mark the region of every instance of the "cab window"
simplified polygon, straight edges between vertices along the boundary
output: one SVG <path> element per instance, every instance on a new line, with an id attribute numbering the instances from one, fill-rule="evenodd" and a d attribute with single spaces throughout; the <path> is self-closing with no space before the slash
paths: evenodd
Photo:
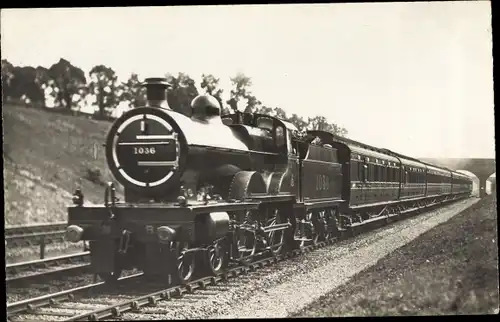
<path id="1" fill-rule="evenodd" d="M 276 129 L 275 133 L 276 135 L 276 144 L 279 150 L 286 146 L 285 135 L 284 130 L 282 126 L 277 126 Z"/>

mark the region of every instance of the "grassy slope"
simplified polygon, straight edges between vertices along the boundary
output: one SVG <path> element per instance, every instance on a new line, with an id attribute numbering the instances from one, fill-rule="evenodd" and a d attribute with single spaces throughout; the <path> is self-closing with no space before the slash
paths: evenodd
<path id="1" fill-rule="evenodd" d="M 436 227 L 400 249 L 382 259 L 374 266 L 358 274 L 350 281 L 295 315 L 308 317 L 317 316 L 369 316 L 392 315 L 430 315 L 453 314 L 484 314 L 498 312 L 499 303 L 497 214 L 495 196 L 489 196 L 450 220 Z"/>
<path id="2" fill-rule="evenodd" d="M 4 135 L 3 151 L 4 165 L 5 225 L 61 221 L 66 220 L 66 208 L 71 202 L 71 195 L 75 188 L 80 185 L 87 200 L 94 203 L 102 202 L 104 191 L 103 183 L 111 178 L 106 170 L 103 143 L 111 123 L 86 118 L 47 112 L 43 110 L 10 105 L 5 105 L 2 110 Z M 103 176 L 94 183 L 87 179 L 87 171 L 99 168 Z M 98 148 L 97 158 L 94 158 L 94 144 Z"/>

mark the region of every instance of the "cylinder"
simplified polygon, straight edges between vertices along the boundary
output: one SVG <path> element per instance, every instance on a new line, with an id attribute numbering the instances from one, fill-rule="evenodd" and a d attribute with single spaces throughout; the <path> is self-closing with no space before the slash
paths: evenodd
<path id="1" fill-rule="evenodd" d="M 228 233 L 229 229 L 230 218 L 227 212 L 214 212 L 207 214 L 202 214 L 197 216 L 195 224 L 195 238 L 198 242 L 205 243 L 209 243 L 215 239 L 220 238 L 224 236 Z"/>

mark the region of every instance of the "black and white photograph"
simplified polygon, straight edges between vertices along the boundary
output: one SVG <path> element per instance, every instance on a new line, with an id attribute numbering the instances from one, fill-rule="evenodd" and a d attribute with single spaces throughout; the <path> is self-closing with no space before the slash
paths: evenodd
<path id="1" fill-rule="evenodd" d="M 1 10 L 1 37 L 6 321 L 118 321 L 216 319 L 490 315 L 499 315 L 499 290 L 492 19 L 492 1 L 419 1 L 415 2 L 372 2 L 38 8 L 6 8 Z"/>

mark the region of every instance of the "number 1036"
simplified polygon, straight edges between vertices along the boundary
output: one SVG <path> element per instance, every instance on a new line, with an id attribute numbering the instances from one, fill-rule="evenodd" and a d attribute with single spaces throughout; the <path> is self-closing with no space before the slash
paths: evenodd
<path id="1" fill-rule="evenodd" d="M 328 176 L 323 174 L 320 174 L 316 176 L 316 190 L 319 191 L 325 191 L 329 190 L 329 178 Z"/>
<path id="2" fill-rule="evenodd" d="M 134 154 L 144 155 L 151 154 L 155 154 L 156 152 L 155 147 L 134 147 Z"/>

